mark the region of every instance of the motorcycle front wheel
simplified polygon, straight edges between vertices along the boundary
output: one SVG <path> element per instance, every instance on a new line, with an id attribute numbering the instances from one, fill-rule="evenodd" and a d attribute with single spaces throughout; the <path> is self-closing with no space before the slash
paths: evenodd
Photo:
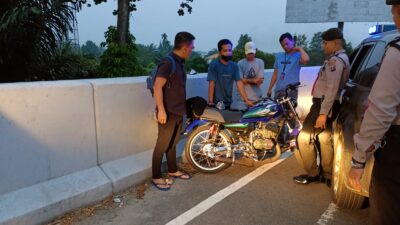
<path id="1" fill-rule="evenodd" d="M 216 147 L 220 148 L 227 147 L 230 142 L 230 138 L 223 131 L 218 134 L 218 141 L 210 141 L 210 126 L 202 126 L 195 129 L 190 135 L 186 144 L 185 151 L 186 157 L 189 163 L 198 171 L 204 173 L 215 173 L 225 169 L 230 165 L 229 163 L 217 162 L 214 157 L 226 157 L 226 153 L 219 152 Z"/>

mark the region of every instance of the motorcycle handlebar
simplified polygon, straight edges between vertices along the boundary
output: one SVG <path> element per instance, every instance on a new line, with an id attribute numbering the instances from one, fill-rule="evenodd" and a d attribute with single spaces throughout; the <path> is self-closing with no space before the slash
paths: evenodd
<path id="1" fill-rule="evenodd" d="M 288 91 L 291 90 L 296 90 L 301 84 L 301 82 L 297 82 L 292 84 L 287 85 L 286 89 L 285 90 L 285 97 L 289 96 L 288 95 Z"/>

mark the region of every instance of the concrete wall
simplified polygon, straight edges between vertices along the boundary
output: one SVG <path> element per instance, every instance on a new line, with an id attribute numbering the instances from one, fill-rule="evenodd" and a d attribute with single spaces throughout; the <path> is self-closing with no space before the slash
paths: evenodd
<path id="1" fill-rule="evenodd" d="M 154 101 L 145 85 L 145 77 L 102 79 L 70 81 L 41 82 L 6 84 L 0 85 L 0 225 L 5 224 L 38 224 L 75 208 L 100 200 L 106 196 L 149 178 L 151 173 L 151 157 L 157 134 L 157 124 L 153 117 Z M 208 85 L 205 73 L 188 77 L 187 88 L 187 97 L 200 96 L 207 98 Z M 300 104 L 311 104 L 309 93 L 318 68 L 303 68 L 301 72 L 302 81 L 308 86 L 300 90 Z M 262 90 L 266 92 L 272 72 L 267 69 Z M 308 110 L 309 105 L 300 111 Z M 185 145 L 182 140 L 180 146 Z"/>
<path id="2" fill-rule="evenodd" d="M 64 81 L 62 82 L 48 82 L 26 83 L 6 84 L 0 85 L 0 195 L 21 188 L 92 167 L 97 164 L 97 155 L 95 131 L 93 100 L 93 90 L 89 84 L 81 81 Z"/>

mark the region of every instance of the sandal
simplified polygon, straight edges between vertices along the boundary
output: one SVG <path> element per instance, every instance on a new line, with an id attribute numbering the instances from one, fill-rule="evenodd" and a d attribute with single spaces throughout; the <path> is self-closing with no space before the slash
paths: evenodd
<path id="1" fill-rule="evenodd" d="M 181 174 L 180 175 L 176 175 L 169 173 L 168 174 L 169 177 L 176 178 L 184 180 L 190 180 L 192 178 L 191 175 L 185 172 L 181 171 Z"/>
<path id="2" fill-rule="evenodd" d="M 164 183 L 156 183 L 153 179 L 152 181 L 152 185 L 158 189 L 162 191 L 166 191 L 170 190 L 171 186 L 170 188 L 170 184 L 168 184 L 168 183 L 164 181 Z M 168 187 L 162 187 L 162 185 L 166 185 Z"/>

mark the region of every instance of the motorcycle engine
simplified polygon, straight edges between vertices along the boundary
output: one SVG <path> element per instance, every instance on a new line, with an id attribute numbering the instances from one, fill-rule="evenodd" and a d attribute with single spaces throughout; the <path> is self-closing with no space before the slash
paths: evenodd
<path id="1" fill-rule="evenodd" d="M 260 124 L 256 129 L 252 131 L 250 135 L 251 135 L 252 145 L 255 150 L 271 150 L 275 145 L 275 139 L 277 135 L 277 133 L 275 129 L 269 129 L 269 124 Z M 270 127 L 273 128 L 275 127 Z"/>

